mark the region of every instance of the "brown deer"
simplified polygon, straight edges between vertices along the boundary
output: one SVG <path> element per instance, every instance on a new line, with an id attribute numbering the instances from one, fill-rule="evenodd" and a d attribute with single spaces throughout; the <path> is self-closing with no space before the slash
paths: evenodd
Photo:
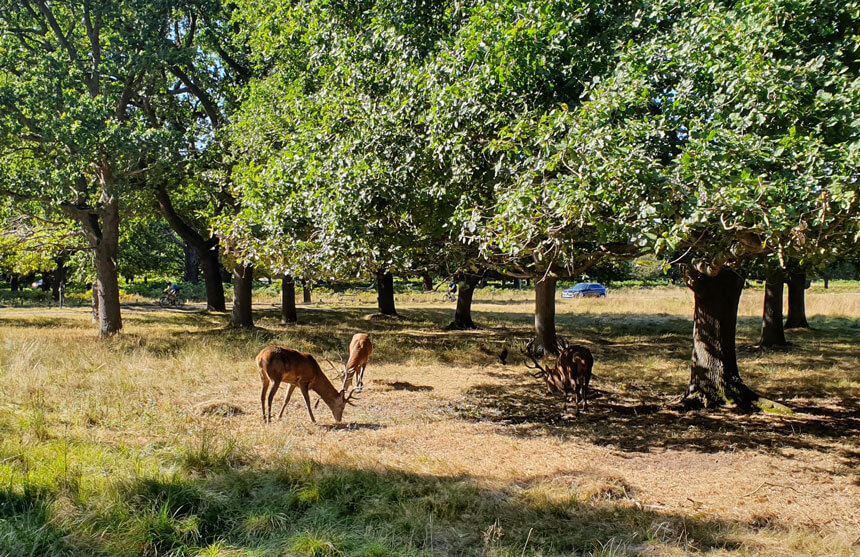
<path id="1" fill-rule="evenodd" d="M 348 396 L 344 390 L 338 391 L 322 371 L 316 361 L 311 355 L 280 346 L 269 346 L 262 349 L 256 357 L 256 362 L 262 383 L 261 403 L 264 422 L 271 423 L 272 403 L 281 382 L 287 382 L 289 386 L 283 405 L 278 415 L 278 419 L 282 418 L 285 409 L 296 386 L 298 386 L 306 403 L 308 413 L 312 422 L 316 423 L 309 400 L 309 390 L 314 390 L 329 407 L 336 422 L 341 423 L 344 408 L 346 404 L 353 404 L 352 391 Z"/>
<path id="2" fill-rule="evenodd" d="M 352 338 L 349 348 L 349 358 L 343 370 L 344 380 L 342 388 L 344 390 L 348 389 L 354 376 L 356 381 L 356 392 L 361 392 L 363 389 L 363 376 L 370 356 L 372 352 L 372 344 L 368 335 L 361 333 L 357 333 Z"/>
<path id="3" fill-rule="evenodd" d="M 560 352 L 554 367 L 550 368 L 541 365 L 533 350 L 534 338 L 528 344 L 524 352 L 536 366 L 531 366 L 526 362 L 527 368 L 539 370 L 532 376 L 543 378 L 547 386 L 547 395 L 556 392 L 565 394 L 565 403 L 564 410 L 566 414 L 571 398 L 575 396 L 576 408 L 576 415 L 579 416 L 579 402 L 583 401 L 583 410 L 587 410 L 588 388 L 592 373 L 593 363 L 593 355 L 588 348 L 578 345 L 570 345 L 561 338 L 559 344 Z"/>

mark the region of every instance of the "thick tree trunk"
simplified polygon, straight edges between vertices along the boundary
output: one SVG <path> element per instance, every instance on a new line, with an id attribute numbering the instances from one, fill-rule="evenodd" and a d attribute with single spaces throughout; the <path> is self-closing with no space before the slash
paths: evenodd
<path id="1" fill-rule="evenodd" d="M 286 274 L 282 276 L 282 301 L 281 324 L 297 323 L 297 315 L 295 299 L 295 283 L 292 276 Z"/>
<path id="2" fill-rule="evenodd" d="M 535 281 L 535 349 L 538 354 L 558 354 L 558 347 L 555 323 L 555 296 L 557 279 L 547 276 L 543 279 Z"/>
<path id="3" fill-rule="evenodd" d="M 65 203 L 60 206 L 68 215 L 74 218 L 82 225 L 90 246 L 93 250 L 93 261 L 96 273 L 93 292 L 93 310 L 98 316 L 99 338 L 111 337 L 122 329 L 121 309 L 120 309 L 117 265 L 120 215 L 117 198 L 108 194 L 114 186 L 109 166 L 102 166 L 99 170 L 101 182 L 104 186 L 98 209 Z"/>
<path id="4" fill-rule="evenodd" d="M 226 311 L 226 305 L 220 264 L 218 260 L 219 242 L 216 237 L 205 238 L 182 219 L 174 209 L 165 185 L 162 184 L 156 191 L 156 198 L 160 211 L 169 225 L 182 239 L 189 246 L 195 250 L 206 282 L 207 308 L 214 311 Z"/>
<path id="5" fill-rule="evenodd" d="M 184 254 L 184 280 L 193 284 L 197 284 L 199 280 L 199 273 L 200 257 L 198 251 L 185 242 L 182 246 Z"/>
<path id="6" fill-rule="evenodd" d="M 238 328 L 254 328 L 252 309 L 253 266 L 236 264 L 233 274 L 233 286 L 234 292 L 233 305 L 230 326 Z"/>
<path id="7" fill-rule="evenodd" d="M 122 328 L 121 312 L 119 298 L 118 274 L 117 263 L 118 258 L 119 224 L 120 219 L 118 203 L 114 198 L 104 204 L 99 211 L 101 218 L 100 238 L 95 246 L 95 259 L 98 288 L 99 316 L 99 338 L 109 337 L 119 332 Z"/>
<path id="8" fill-rule="evenodd" d="M 52 294 L 52 300 L 60 302 L 60 294 L 61 288 L 64 288 L 67 272 L 65 265 L 66 258 L 61 256 L 55 259 L 57 267 L 54 272 L 51 286 Z"/>
<path id="9" fill-rule="evenodd" d="M 783 322 L 783 295 L 784 275 L 780 269 L 773 269 L 768 271 L 765 288 L 761 340 L 759 344 L 761 347 L 784 346 L 788 344 L 785 337 Z"/>
<path id="10" fill-rule="evenodd" d="M 311 303 L 312 299 L 311 298 L 311 287 L 310 282 L 303 278 L 301 281 L 303 297 L 303 303 L 307 305 Z"/>
<path id="11" fill-rule="evenodd" d="M 795 270 L 790 272 L 787 280 L 788 288 L 788 313 L 785 325 L 785 329 L 794 328 L 810 328 L 806 315 L 805 308 L 805 290 L 807 287 L 806 274 L 804 270 Z"/>
<path id="12" fill-rule="evenodd" d="M 202 252 L 197 252 L 200 256 L 200 266 L 203 272 L 207 301 L 207 309 L 213 311 L 226 311 L 226 304 L 221 271 L 221 265 L 219 261 L 217 250 L 213 248 Z"/>
<path id="13" fill-rule="evenodd" d="M 471 306 L 474 292 L 481 279 L 479 275 L 466 275 L 465 280 L 462 282 L 458 292 L 457 303 L 454 320 L 447 328 L 449 330 L 461 330 L 474 329 L 478 328 L 472 320 L 471 311 Z"/>
<path id="14" fill-rule="evenodd" d="M 514 279 L 513 282 L 513 287 L 518 290 L 521 290 L 522 288 L 522 280 L 520 279 Z"/>
<path id="15" fill-rule="evenodd" d="M 689 268 L 686 282 L 694 294 L 694 312 L 693 345 L 690 381 L 687 394 L 700 398 L 706 406 L 727 404 L 750 410 L 754 406 L 764 410 L 786 411 L 786 407 L 760 397 L 743 383 L 740 377 L 737 362 L 736 342 L 737 312 L 744 281 L 738 274 L 729 269 L 723 269 L 713 278 Z"/>
<path id="16" fill-rule="evenodd" d="M 424 292 L 429 292 L 433 290 L 433 281 L 431 276 L 427 273 L 422 274 L 422 284 Z"/>
<path id="17" fill-rule="evenodd" d="M 19 275 L 14 273 L 9 276 L 10 288 L 10 292 L 18 292 L 20 288 Z"/>
<path id="18" fill-rule="evenodd" d="M 378 309 L 380 314 L 385 315 L 397 315 L 395 305 L 393 281 L 393 274 L 384 270 L 377 270 Z"/>

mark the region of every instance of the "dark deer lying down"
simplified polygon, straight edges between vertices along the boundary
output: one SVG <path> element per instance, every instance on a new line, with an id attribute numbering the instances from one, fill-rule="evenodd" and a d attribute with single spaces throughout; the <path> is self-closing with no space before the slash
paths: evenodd
<path id="1" fill-rule="evenodd" d="M 583 409 L 587 410 L 588 387 L 592 373 L 593 363 L 593 356 L 588 348 L 578 345 L 571 345 L 559 338 L 560 353 L 554 367 L 550 368 L 542 366 L 533 350 L 534 340 L 529 342 L 524 352 L 532 361 L 536 365 L 532 366 L 526 363 L 527 368 L 538 370 L 533 376 L 543 378 L 547 385 L 548 393 L 558 392 L 565 394 L 565 414 L 572 397 L 575 397 L 576 407 L 576 415 L 579 416 L 579 401 L 583 401 Z"/>

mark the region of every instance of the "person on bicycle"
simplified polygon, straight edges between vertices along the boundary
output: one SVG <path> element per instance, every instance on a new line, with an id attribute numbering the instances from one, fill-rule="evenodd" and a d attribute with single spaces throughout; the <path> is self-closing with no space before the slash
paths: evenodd
<path id="1" fill-rule="evenodd" d="M 178 285 L 168 282 L 167 286 L 163 291 L 167 296 L 169 301 L 174 302 L 177 300 L 179 289 Z"/>
<path id="2" fill-rule="evenodd" d="M 448 294 L 449 298 L 453 298 L 452 299 L 456 297 L 457 289 L 457 283 L 453 279 L 449 282 L 448 287 Z"/>

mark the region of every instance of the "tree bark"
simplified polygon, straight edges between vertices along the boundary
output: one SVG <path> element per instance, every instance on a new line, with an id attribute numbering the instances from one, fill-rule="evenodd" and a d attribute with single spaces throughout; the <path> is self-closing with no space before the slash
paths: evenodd
<path id="1" fill-rule="evenodd" d="M 423 273 L 422 276 L 422 287 L 424 292 L 429 292 L 433 290 L 433 282 L 432 278 L 429 273 Z"/>
<path id="2" fill-rule="evenodd" d="M 538 354 L 558 354 L 558 349 L 557 337 L 555 325 L 555 296 L 557 279 L 548 276 L 535 282 L 535 349 Z"/>
<path id="3" fill-rule="evenodd" d="M 213 236 L 205 238 L 182 219 L 176 211 L 173 206 L 165 185 L 161 184 L 155 193 L 158 206 L 169 225 L 185 243 L 196 251 L 206 284 L 207 309 L 215 311 L 226 311 L 225 296 L 218 258 L 219 242 L 217 238 Z"/>
<path id="4" fill-rule="evenodd" d="M 311 304 L 311 287 L 310 282 L 303 278 L 301 281 L 303 297 L 303 304 Z"/>
<path id="5" fill-rule="evenodd" d="M 98 280 L 99 322 L 99 338 L 111 337 L 122 329 L 121 309 L 119 299 L 118 273 L 117 264 L 118 257 L 119 225 L 120 220 L 118 203 L 114 197 L 103 204 L 99 211 L 101 218 L 100 237 L 95 246 L 95 252 L 96 272 Z"/>
<path id="6" fill-rule="evenodd" d="M 93 324 L 97 324 L 99 321 L 99 308 L 98 285 L 98 280 L 96 279 L 91 286 L 92 301 L 91 306 L 92 315 L 91 315 Z"/>
<path id="7" fill-rule="evenodd" d="M 60 300 L 60 290 L 65 284 L 67 272 L 65 265 L 66 258 L 64 256 L 60 256 L 55 259 L 57 267 L 54 272 L 51 286 L 52 294 L 52 298 L 55 302 Z"/>
<path id="8" fill-rule="evenodd" d="M 723 269 L 715 276 L 711 277 L 688 268 L 686 282 L 694 294 L 694 312 L 693 345 L 690 382 L 688 388 L 688 394 L 700 399 L 707 407 L 726 404 L 750 410 L 754 405 L 763 410 L 787 411 L 784 406 L 762 398 L 743 383 L 738 370 L 736 346 L 737 312 L 744 281 L 738 274 L 729 269 Z"/>
<path id="9" fill-rule="evenodd" d="M 381 268 L 377 273 L 378 310 L 381 315 L 397 315 L 395 305 L 393 281 L 393 275 Z"/>
<path id="10" fill-rule="evenodd" d="M 64 212 L 78 221 L 82 226 L 94 256 L 93 260 L 97 278 L 94 284 L 94 310 L 98 316 L 99 338 L 111 337 L 122 329 L 121 309 L 119 299 L 118 272 L 117 265 L 120 217 L 118 199 L 109 193 L 114 186 L 110 168 L 104 165 L 99 171 L 103 189 L 98 208 L 94 208 L 66 203 L 60 205 Z"/>
<path id="11" fill-rule="evenodd" d="M 449 330 L 461 330 L 474 329 L 478 328 L 472 320 L 471 311 L 471 306 L 475 290 L 482 278 L 478 275 L 467 274 L 462 282 L 457 294 L 457 304 L 455 312 L 454 321 L 445 328 Z"/>
<path id="12" fill-rule="evenodd" d="M 230 326 L 237 328 L 254 328 L 252 309 L 253 265 L 247 265 L 237 264 L 233 273 L 233 286 L 234 292 L 233 305 Z"/>
<path id="13" fill-rule="evenodd" d="M 282 301 L 281 324 L 293 324 L 297 322 L 297 315 L 295 299 L 295 283 L 291 275 L 284 274 L 282 277 Z"/>
<path id="14" fill-rule="evenodd" d="M 218 250 L 214 247 L 204 252 L 197 252 L 200 257 L 200 266 L 203 272 L 207 301 L 207 309 L 213 311 L 226 311 L 226 303 L 221 271 L 221 266 L 218 255 Z"/>
<path id="15" fill-rule="evenodd" d="M 11 273 L 9 277 L 10 287 L 10 292 L 17 292 L 20 288 L 19 275 L 15 273 Z"/>
<path id="16" fill-rule="evenodd" d="M 810 328 L 806 315 L 805 308 L 805 289 L 807 288 L 806 273 L 804 270 L 792 270 L 789 274 L 787 282 L 788 286 L 788 313 L 785 325 L 785 329 L 794 328 Z"/>
<path id="17" fill-rule="evenodd" d="M 182 246 L 184 254 L 184 280 L 193 284 L 197 284 L 199 281 L 199 271 L 200 257 L 198 251 L 193 248 L 185 241 Z"/>
<path id="18" fill-rule="evenodd" d="M 781 269 L 770 269 L 767 274 L 765 288 L 761 339 L 759 345 L 760 347 L 784 346 L 788 344 L 785 337 L 783 322 L 783 302 L 784 276 Z"/>

